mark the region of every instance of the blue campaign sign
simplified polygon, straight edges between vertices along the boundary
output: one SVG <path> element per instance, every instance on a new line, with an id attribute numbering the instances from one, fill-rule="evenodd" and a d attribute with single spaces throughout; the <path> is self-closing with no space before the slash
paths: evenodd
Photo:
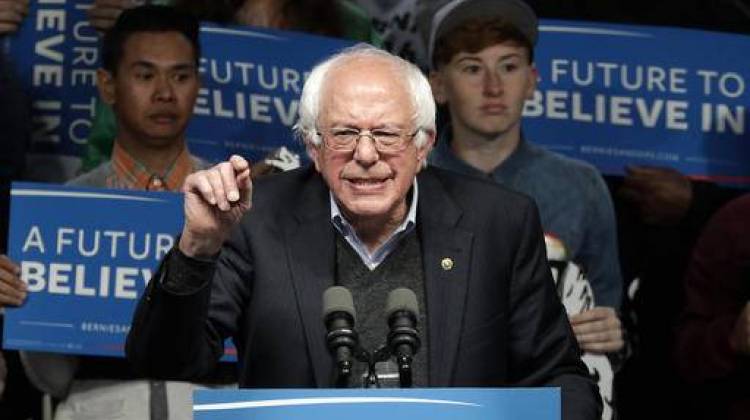
<path id="1" fill-rule="evenodd" d="M 691 176 L 750 185 L 750 152 L 748 129 L 747 87 L 750 76 L 750 37 L 685 29 L 543 20 L 535 58 L 540 77 L 538 90 L 526 106 L 524 128 L 526 137 L 549 148 L 590 162 L 606 173 L 622 174 L 625 165 L 643 164 L 673 167 Z M 294 139 L 290 129 L 297 117 L 298 97 L 307 72 L 318 61 L 352 42 L 286 31 L 204 25 L 200 33 L 204 52 L 199 64 L 203 83 L 195 108 L 195 117 L 188 129 L 189 144 L 193 153 L 210 161 L 222 159 L 236 152 L 256 161 L 282 145 L 303 155 L 301 143 Z M 52 2 L 31 2 L 30 12 L 18 33 L 1 39 L 0 47 L 9 57 L 31 97 L 34 122 L 31 149 L 33 154 L 73 157 L 81 155 L 90 131 L 96 95 L 95 72 L 99 65 L 98 36 L 85 18 L 91 0 L 64 0 Z"/>
<path id="2" fill-rule="evenodd" d="M 348 41 L 287 31 L 241 27 L 222 27 L 205 24 L 201 29 L 202 56 L 199 65 L 203 85 L 195 107 L 195 117 L 188 129 L 189 146 L 193 153 L 210 161 L 225 159 L 232 153 L 239 153 L 255 160 L 262 158 L 270 151 L 282 146 L 301 152 L 301 143 L 294 141 L 290 127 L 296 122 L 299 95 L 306 76 L 312 66 L 325 57 L 353 44 Z M 86 18 L 86 10 L 91 6 L 92 0 L 63 0 L 52 2 L 31 2 L 29 14 L 17 34 L 0 39 L 2 52 L 7 54 L 23 84 L 30 93 L 35 127 L 31 147 L 32 153 L 56 154 L 62 156 L 80 156 L 90 133 L 96 98 L 96 70 L 100 64 L 98 37 Z"/>
<path id="3" fill-rule="evenodd" d="M 161 259 L 171 248 L 183 222 L 182 195 L 175 193 L 97 189 L 30 183 L 13 183 L 11 194 L 10 230 L 8 241 L 9 256 L 21 266 L 21 277 L 28 284 L 29 295 L 24 305 L 18 308 L 6 308 L 3 343 L 4 348 L 91 355 L 122 356 L 124 343 L 136 304 Z M 236 352 L 232 347 L 227 353 Z"/>
<path id="4" fill-rule="evenodd" d="M 34 128 L 29 152 L 64 156 L 79 156 L 88 138 L 95 107 L 96 89 L 96 70 L 99 65 L 99 40 L 95 30 L 90 26 L 86 18 L 86 11 L 93 2 L 64 0 L 52 2 L 30 1 L 28 14 L 17 33 L 0 38 L 2 50 L 9 58 L 22 85 L 30 95 Z"/>
<path id="5" fill-rule="evenodd" d="M 539 73 L 538 92 L 526 105 L 524 127 L 526 136 L 535 142 L 569 155 L 591 162 L 604 172 L 620 174 L 628 164 L 669 166 L 696 177 L 706 177 L 725 182 L 750 184 L 750 131 L 747 105 L 750 101 L 747 85 L 750 80 L 750 37 L 683 29 L 586 23 L 569 21 L 543 20 L 535 59 Z"/>
<path id="6" fill-rule="evenodd" d="M 305 419 L 360 420 L 412 420 L 416 419 L 445 420 L 461 419 L 466 420 L 492 419 L 513 420 L 560 420 L 561 400 L 559 388 L 521 388 L 503 389 L 481 388 L 436 388 L 432 389 L 350 389 L 242 390 L 203 390 L 194 392 L 194 420 L 230 420 L 251 418 L 257 420 Z"/>
<path id="7" fill-rule="evenodd" d="M 297 119 L 300 93 L 309 70 L 322 59 L 353 44 L 347 41 L 293 32 L 265 29 L 229 28 L 203 25 L 201 32 L 201 42 L 204 47 L 200 67 L 203 85 L 194 108 L 195 115 L 188 129 L 189 146 L 192 152 L 211 161 L 225 159 L 233 152 L 249 157 L 254 161 L 264 158 L 269 152 L 284 146 L 304 156 L 302 143 L 294 138 L 291 129 Z"/>

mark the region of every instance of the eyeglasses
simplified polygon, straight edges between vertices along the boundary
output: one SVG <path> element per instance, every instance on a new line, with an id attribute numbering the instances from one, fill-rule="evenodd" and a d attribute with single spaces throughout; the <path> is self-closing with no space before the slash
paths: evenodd
<path id="1" fill-rule="evenodd" d="M 335 127 L 318 133 L 318 135 L 322 135 L 324 144 L 329 148 L 336 151 L 342 151 L 351 152 L 357 147 L 359 140 L 363 137 L 368 137 L 372 140 L 377 151 L 387 153 L 399 152 L 406 148 L 408 142 L 420 131 L 417 130 L 412 133 L 389 129 L 362 130 L 354 128 L 339 128 Z"/>

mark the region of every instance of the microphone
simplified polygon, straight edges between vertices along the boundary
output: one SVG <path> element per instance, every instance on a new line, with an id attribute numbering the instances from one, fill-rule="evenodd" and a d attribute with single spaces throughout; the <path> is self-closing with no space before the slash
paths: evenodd
<path id="1" fill-rule="evenodd" d="M 387 300 L 385 315 L 390 329 L 387 339 L 388 346 L 398 365 L 401 387 L 412 387 L 412 361 L 421 344 L 416 326 L 419 314 L 418 304 L 416 296 L 412 290 L 405 288 L 397 288 L 389 293 Z"/>
<path id="2" fill-rule="evenodd" d="M 326 340 L 329 351 L 334 359 L 335 367 L 335 382 L 337 387 L 343 388 L 348 386 L 348 380 L 352 370 L 352 357 L 358 346 L 358 335 L 354 329 L 356 318 L 352 296 L 349 290 L 340 286 L 334 286 L 327 289 L 323 295 L 323 320 L 327 329 Z"/>

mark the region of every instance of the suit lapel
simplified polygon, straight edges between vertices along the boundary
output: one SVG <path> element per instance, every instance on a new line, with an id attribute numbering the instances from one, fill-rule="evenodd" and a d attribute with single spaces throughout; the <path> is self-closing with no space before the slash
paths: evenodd
<path id="1" fill-rule="evenodd" d="M 473 234 L 456 226 L 462 214 L 461 209 L 452 201 L 442 185 L 428 170 L 419 176 L 419 188 L 418 223 L 422 247 L 429 335 L 429 346 L 430 386 L 447 386 L 452 384 L 465 307 Z"/>
<path id="2" fill-rule="evenodd" d="M 334 246 L 334 234 L 330 219 L 330 212 L 328 191 L 320 178 L 314 175 L 313 181 L 308 182 L 301 194 L 295 210 L 296 225 L 290 226 L 286 233 L 286 241 L 288 252 L 288 262 L 292 275 L 292 283 L 295 291 L 298 308 L 308 345 L 308 352 L 313 368 L 315 382 L 318 387 L 330 387 L 332 364 L 325 340 L 326 331 L 322 318 L 322 297 L 324 290 L 334 284 L 335 251 Z"/>

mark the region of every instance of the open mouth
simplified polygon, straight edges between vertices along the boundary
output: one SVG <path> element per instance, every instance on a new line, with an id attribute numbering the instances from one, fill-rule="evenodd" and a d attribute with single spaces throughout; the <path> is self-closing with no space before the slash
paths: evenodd
<path id="1" fill-rule="evenodd" d="M 344 180 L 354 188 L 361 190 L 372 190 L 381 188 L 384 186 L 388 179 L 368 178 L 352 178 Z"/>

